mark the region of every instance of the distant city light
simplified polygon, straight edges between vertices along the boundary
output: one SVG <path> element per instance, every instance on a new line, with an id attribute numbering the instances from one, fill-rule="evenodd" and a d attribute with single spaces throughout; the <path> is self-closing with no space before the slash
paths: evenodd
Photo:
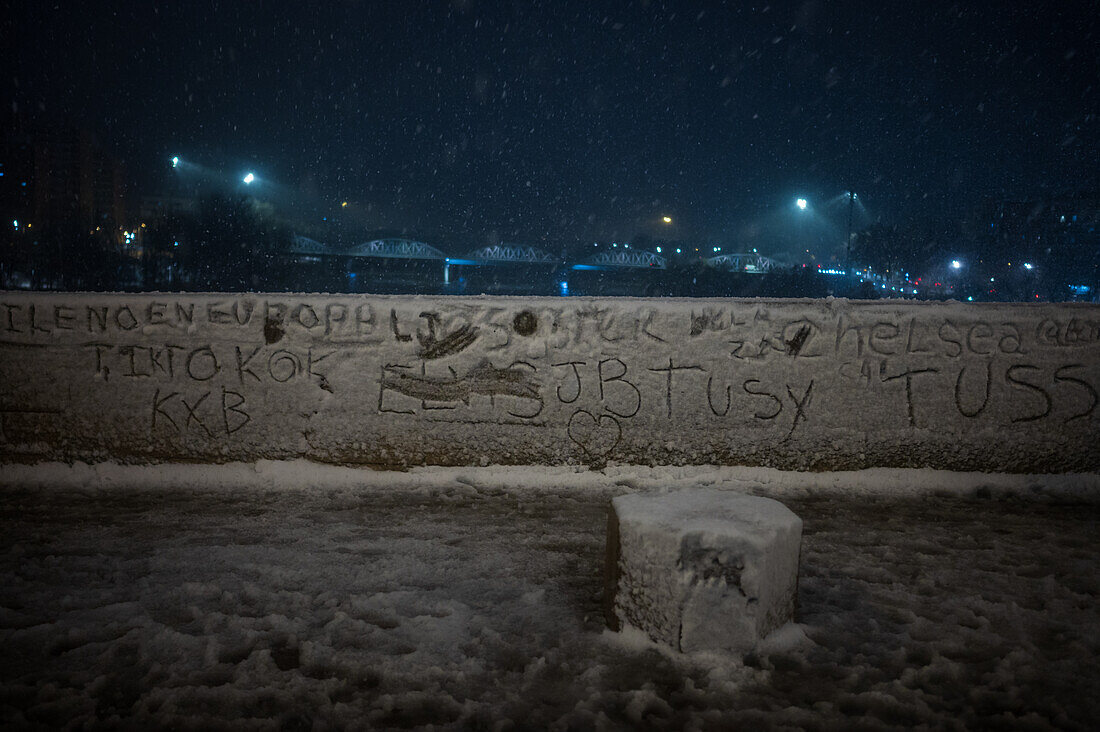
<path id="1" fill-rule="evenodd" d="M 681 249 L 679 248 L 678 248 L 675 250 L 677 254 L 679 254 L 681 253 Z"/>
<path id="2" fill-rule="evenodd" d="M 569 290 L 567 281 L 560 281 L 560 292 L 562 296 L 567 296 Z"/>
<path id="3" fill-rule="evenodd" d="M 656 251 L 658 254 L 662 252 L 662 249 L 659 245 L 657 248 L 656 246 Z"/>
<path id="4" fill-rule="evenodd" d="M 348 202 L 347 201 L 343 201 L 341 204 L 342 209 L 343 208 L 345 208 L 348 206 Z"/>
<path id="5" fill-rule="evenodd" d="M 950 266 L 954 269 L 960 269 L 962 265 L 960 261 L 958 260 L 952 260 L 950 264 Z"/>
<path id="6" fill-rule="evenodd" d="M 255 178 L 254 174 L 251 171 L 244 176 L 243 181 L 246 184 L 250 184 L 254 182 Z"/>
<path id="7" fill-rule="evenodd" d="M 808 201 L 804 198 L 798 198 L 796 202 L 796 206 L 801 210 L 805 211 L 808 205 Z"/>
<path id="8" fill-rule="evenodd" d="M 18 220 L 13 220 L 13 227 L 18 230 L 19 224 Z"/>
<path id="9" fill-rule="evenodd" d="M 1026 263 L 1026 261 L 1023 266 L 1024 266 L 1024 268 L 1028 270 L 1032 270 L 1034 266 L 1030 263 Z"/>
<path id="10" fill-rule="evenodd" d="M 171 160 L 172 166 L 174 168 L 178 167 L 180 160 L 178 156 L 173 156 Z"/>
<path id="11" fill-rule="evenodd" d="M 666 215 L 667 216 L 663 216 L 662 221 L 667 224 L 671 224 L 672 223 L 672 219 L 671 217 Z"/>

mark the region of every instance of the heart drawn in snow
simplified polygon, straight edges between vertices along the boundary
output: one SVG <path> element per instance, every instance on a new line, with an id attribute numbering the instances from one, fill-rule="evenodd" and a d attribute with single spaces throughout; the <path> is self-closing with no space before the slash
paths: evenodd
<path id="1" fill-rule="evenodd" d="M 603 457 L 611 453 L 621 440 L 622 432 L 621 426 L 616 418 L 609 414 L 601 414 L 598 419 L 592 414 L 586 410 L 580 409 L 573 413 L 568 424 L 568 436 L 587 454 L 594 457 Z"/>

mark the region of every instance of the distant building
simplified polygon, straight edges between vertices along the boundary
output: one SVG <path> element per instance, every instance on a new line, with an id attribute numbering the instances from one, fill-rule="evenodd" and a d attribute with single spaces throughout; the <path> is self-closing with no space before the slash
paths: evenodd
<path id="1" fill-rule="evenodd" d="M 1068 298 L 1095 299 L 1100 288 L 1100 193 L 1081 194 L 1020 201 L 986 201 L 978 218 L 984 231 L 977 238 L 979 245 L 978 255 L 985 273 L 994 276 L 1009 270 L 1035 280 L 1036 293 L 1056 299 Z"/>
<path id="2" fill-rule="evenodd" d="M 99 143 L 90 132 L 62 124 L 29 127 L 17 124 L 6 133 L 0 146 L 0 207 L 6 219 L 23 222 L 41 230 L 90 230 L 108 225 L 114 233 L 128 227 L 125 172 L 122 162 Z"/>
<path id="3" fill-rule="evenodd" d="M 18 131 L 11 130 L 0 141 L 0 213 L 3 217 L 4 228 L 25 228 L 28 223 L 33 224 L 34 206 L 34 162 L 35 158 L 33 142 L 29 135 L 22 134 Z"/>

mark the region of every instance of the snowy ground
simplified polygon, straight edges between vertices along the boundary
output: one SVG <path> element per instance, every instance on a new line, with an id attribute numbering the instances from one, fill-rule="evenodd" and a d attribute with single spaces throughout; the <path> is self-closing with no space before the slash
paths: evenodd
<path id="1" fill-rule="evenodd" d="M 428 469 L 398 475 L 292 463 L 261 463 L 256 466 L 4 467 L 0 488 L 2 690 L 0 724 L 11 727 L 355 728 L 703 728 L 1000 727 L 1090 729 L 1100 717 L 1100 544 L 1100 478 L 991 476 L 897 470 L 815 475 L 732 469 Z M 743 662 L 704 655 L 672 657 L 639 640 L 604 632 L 600 607 L 606 504 L 618 492 L 709 485 L 777 497 L 805 519 L 798 627 Z"/>

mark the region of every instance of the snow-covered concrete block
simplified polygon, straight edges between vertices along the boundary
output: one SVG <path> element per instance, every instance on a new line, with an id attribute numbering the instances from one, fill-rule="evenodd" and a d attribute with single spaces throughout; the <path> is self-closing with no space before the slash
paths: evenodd
<path id="1" fill-rule="evenodd" d="M 699 489 L 660 494 L 632 494 L 614 498 L 609 516 L 605 586 L 605 611 L 609 625 L 617 631 L 631 626 L 647 634 L 652 640 L 684 652 L 709 651 L 748 652 L 770 632 L 794 618 L 802 522 L 790 509 L 775 500 L 710 489 Z"/>

